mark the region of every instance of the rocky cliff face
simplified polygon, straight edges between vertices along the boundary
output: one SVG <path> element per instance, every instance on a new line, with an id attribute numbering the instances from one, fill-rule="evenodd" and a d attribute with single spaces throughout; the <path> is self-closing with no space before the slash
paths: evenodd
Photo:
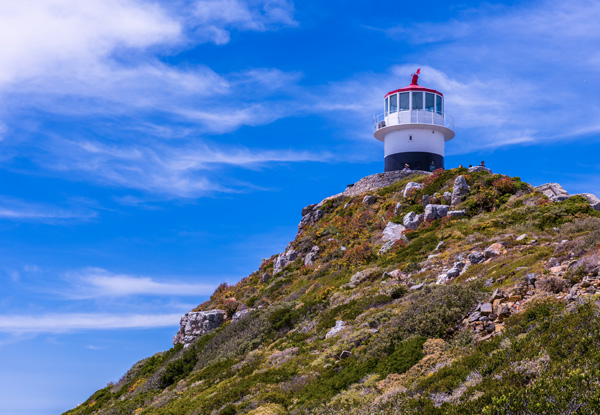
<path id="1" fill-rule="evenodd" d="M 225 320 L 226 312 L 221 310 L 217 309 L 199 312 L 195 312 L 191 311 L 182 316 L 180 323 L 180 329 L 174 337 L 173 342 L 174 345 L 181 344 L 188 345 L 194 342 L 199 337 L 206 334 L 220 326 Z"/>
<path id="2" fill-rule="evenodd" d="M 424 172 L 394 172 L 368 176 L 341 193 L 304 208 L 297 236 L 284 250 L 261 262 L 259 269 L 232 286 L 221 285 L 209 300 L 183 316 L 172 349 L 135 364 L 121 382 L 101 390 L 69 414 L 334 414 L 595 413 L 600 396 L 595 385 L 600 384 L 600 229 L 600 202 L 593 194 L 571 195 L 554 182 L 535 188 L 519 179 L 494 173 L 478 165 L 471 169 Z"/>

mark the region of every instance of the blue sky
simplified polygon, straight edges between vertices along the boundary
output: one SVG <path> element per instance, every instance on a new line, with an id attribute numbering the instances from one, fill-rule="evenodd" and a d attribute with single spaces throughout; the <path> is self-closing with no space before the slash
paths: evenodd
<path id="1" fill-rule="evenodd" d="M 520 177 L 534 184 L 559 181 L 568 191 L 600 193 L 600 70 L 600 3 L 587 0 L 574 5 L 560 1 L 427 3 L 388 1 L 189 0 L 161 1 L 127 0 L 0 0 L 0 337 L 0 415 L 47 415 L 61 413 L 86 399 L 93 391 L 119 379 L 135 361 L 169 348 L 181 315 L 204 300 L 223 280 L 232 284 L 256 269 L 262 258 L 280 252 L 294 238 L 302 207 L 343 190 L 346 185 L 383 169 L 383 147 L 372 135 L 372 116 L 381 113 L 384 93 L 408 85 L 411 73 L 421 67 L 420 84 L 444 92 L 447 112 L 455 118 L 456 138 L 446 145 L 446 167 L 486 162 L 494 171 Z"/>

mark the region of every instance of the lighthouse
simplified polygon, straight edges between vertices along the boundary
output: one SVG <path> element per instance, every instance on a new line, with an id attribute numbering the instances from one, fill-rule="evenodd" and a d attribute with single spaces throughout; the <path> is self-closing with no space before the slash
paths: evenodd
<path id="1" fill-rule="evenodd" d="M 439 168 L 444 168 L 445 143 L 454 137 L 454 122 L 452 117 L 446 114 L 444 106 L 444 97 L 441 92 L 418 85 L 419 69 L 412 77 L 412 81 L 409 86 L 389 92 L 384 96 L 384 113 L 374 118 L 374 137 L 378 140 L 384 142 L 385 165 L 384 172 L 404 169 L 406 164 L 413 170 L 432 171 Z"/>

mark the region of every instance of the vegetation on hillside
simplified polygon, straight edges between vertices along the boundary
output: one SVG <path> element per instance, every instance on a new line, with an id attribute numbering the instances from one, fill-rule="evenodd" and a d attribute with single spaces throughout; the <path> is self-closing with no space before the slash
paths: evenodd
<path id="1" fill-rule="evenodd" d="M 600 406 L 600 319 L 598 311 L 600 256 L 600 212 L 594 211 L 587 200 L 578 196 L 556 203 L 516 177 L 454 169 L 437 171 L 429 176 L 413 176 L 365 195 L 329 199 L 318 208 L 324 212 L 316 223 L 303 227 L 288 249 L 297 251 L 298 257 L 274 275 L 274 255 L 252 274 L 231 287 L 223 283 L 198 310 L 223 309 L 231 317 L 237 310 L 252 309 L 240 321 L 229 321 L 186 348 L 178 346 L 137 363 L 120 381 L 96 392 L 87 401 L 65 414 L 216 414 L 523 414 L 554 413 L 593 414 Z M 430 196 L 430 203 L 449 204 L 448 196 L 458 175 L 463 175 L 471 190 L 454 210 L 465 209 L 465 216 L 425 221 L 382 253 L 382 232 L 389 223 L 402 223 L 407 212 L 423 213 L 423 196 Z M 490 325 L 492 319 L 470 320 L 484 302 L 515 291 L 497 304 L 510 306 L 510 315 Z M 467 259 L 472 252 L 482 253 L 495 242 L 503 250 L 478 262 Z M 436 281 L 458 262 L 466 264 L 457 275 L 438 285 Z M 408 181 L 422 182 L 423 187 L 402 195 Z M 318 252 L 312 264 L 304 264 L 310 250 Z M 366 195 L 377 196 L 374 204 L 363 203 Z M 330 331 L 340 321 L 338 333 Z"/>

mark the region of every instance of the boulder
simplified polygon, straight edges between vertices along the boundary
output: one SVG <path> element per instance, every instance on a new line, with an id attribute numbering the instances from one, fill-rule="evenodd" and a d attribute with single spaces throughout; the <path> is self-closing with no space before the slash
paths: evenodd
<path id="1" fill-rule="evenodd" d="M 222 310 L 217 309 L 213 310 L 196 312 L 191 311 L 182 316 L 180 322 L 180 329 L 173 339 L 173 345 L 182 344 L 186 345 L 190 344 L 198 338 L 220 326 L 225 320 L 226 312 Z"/>
<path id="2" fill-rule="evenodd" d="M 448 210 L 447 216 L 450 217 L 462 217 L 466 215 L 466 211 L 464 208 L 463 210 L 449 211 Z"/>
<path id="3" fill-rule="evenodd" d="M 389 222 L 384 229 L 382 239 L 387 242 L 395 242 L 400 239 L 406 239 L 402 233 L 406 230 L 405 226 L 391 222 Z"/>
<path id="4" fill-rule="evenodd" d="M 405 187 L 405 188 L 403 192 L 403 196 L 405 199 L 410 191 L 415 191 L 419 190 L 423 188 L 423 184 L 414 182 L 409 182 Z"/>
<path id="5" fill-rule="evenodd" d="M 448 192 L 444 192 L 443 197 L 444 201 L 448 203 L 451 203 L 452 199 L 452 193 Z"/>
<path id="6" fill-rule="evenodd" d="M 378 252 L 378 255 L 381 255 L 389 251 L 394 245 L 395 241 L 388 241 L 382 246 Z"/>
<path id="7" fill-rule="evenodd" d="M 305 216 L 314 210 L 314 208 L 318 205 L 316 204 L 312 204 L 303 208 L 301 214 L 303 216 Z"/>
<path id="8" fill-rule="evenodd" d="M 294 250 L 290 250 L 277 256 L 274 261 L 273 266 L 273 270 L 274 274 L 281 272 L 283 268 L 294 261 L 298 256 L 298 252 Z"/>
<path id="9" fill-rule="evenodd" d="M 402 206 L 403 205 L 399 202 L 397 202 L 397 204 L 395 206 L 394 211 L 394 215 L 397 215 L 400 210 L 401 210 Z"/>
<path id="10" fill-rule="evenodd" d="M 406 228 L 414 230 L 416 230 L 420 224 L 421 223 L 423 222 L 424 218 L 424 214 L 417 214 L 414 212 L 408 212 L 403 218 L 403 224 Z"/>
<path id="11" fill-rule="evenodd" d="M 521 241 L 525 239 L 526 237 L 527 239 L 527 234 L 523 234 L 519 236 L 516 239 L 516 241 Z"/>
<path id="12" fill-rule="evenodd" d="M 317 223 L 324 215 L 323 210 L 319 209 L 314 209 L 319 205 L 310 205 L 301 210 L 304 214 L 302 219 L 298 226 L 299 230 L 307 226 L 313 225 Z M 311 207 L 314 210 L 305 210 Z"/>
<path id="13" fill-rule="evenodd" d="M 471 190 L 467 183 L 462 175 L 456 178 L 454 182 L 453 190 L 452 194 L 451 201 L 452 206 L 456 206 L 462 203 L 464 196 Z"/>
<path id="14" fill-rule="evenodd" d="M 446 216 L 449 210 L 449 206 L 445 205 L 439 205 L 429 204 L 425 207 L 424 220 L 434 220 L 442 218 Z"/>
<path id="15" fill-rule="evenodd" d="M 351 356 L 351 352 L 347 350 L 345 350 L 340 353 L 340 359 L 345 359 Z"/>
<path id="16" fill-rule="evenodd" d="M 362 204 L 368 206 L 373 205 L 377 200 L 377 196 L 373 195 L 368 195 L 363 198 Z"/>
<path id="17" fill-rule="evenodd" d="M 472 251 L 467 258 L 469 258 L 469 262 L 472 264 L 479 264 L 485 261 L 485 255 L 484 255 L 480 252 L 476 251 Z"/>
<path id="18" fill-rule="evenodd" d="M 354 288 L 366 280 L 368 275 L 364 272 L 361 271 L 356 273 L 351 277 L 349 283 L 344 284 L 344 287 L 349 288 Z"/>
<path id="19" fill-rule="evenodd" d="M 485 303 L 481 305 L 481 307 L 480 311 L 482 315 L 486 316 L 492 313 L 493 312 L 493 308 L 491 303 Z"/>
<path id="20" fill-rule="evenodd" d="M 490 258 L 499 256 L 504 253 L 504 246 L 499 243 L 495 243 L 490 246 L 484 251 L 484 255 L 486 258 Z"/>
<path id="21" fill-rule="evenodd" d="M 312 247 L 310 252 L 305 256 L 304 261 L 305 266 L 312 266 L 317 257 L 319 251 L 319 247 L 316 245 Z"/>
<path id="22" fill-rule="evenodd" d="M 345 322 L 340 320 L 338 320 L 333 328 L 330 329 L 325 336 L 326 339 L 336 335 L 342 330 L 343 330 L 345 326 Z"/>
<path id="23" fill-rule="evenodd" d="M 246 317 L 248 314 L 249 313 L 255 309 L 245 309 L 243 310 L 237 311 L 232 317 L 232 322 L 236 322 Z"/>
<path id="24" fill-rule="evenodd" d="M 262 283 L 266 283 L 273 277 L 270 274 L 265 272 L 261 277 L 261 281 Z"/>
<path id="25" fill-rule="evenodd" d="M 563 201 L 569 198 L 569 194 L 560 184 L 556 183 L 547 183 L 542 185 L 534 187 L 545 195 L 552 201 Z"/>
<path id="26" fill-rule="evenodd" d="M 425 284 L 426 283 L 419 283 L 421 284 L 417 284 L 410 287 L 409 290 L 419 290 L 423 288 Z"/>
<path id="27" fill-rule="evenodd" d="M 463 270 L 465 266 L 465 262 L 456 262 L 451 269 L 444 274 L 441 274 L 438 278 L 436 282 L 436 284 L 442 284 L 460 275 L 461 271 Z"/>
<path id="28" fill-rule="evenodd" d="M 485 171 L 491 174 L 492 173 L 491 169 L 488 168 L 484 166 L 471 166 L 468 171 L 469 173 L 476 172 Z"/>
<path id="29" fill-rule="evenodd" d="M 525 279 L 528 285 L 535 285 L 536 279 L 536 274 L 532 273 L 528 273 L 527 275 L 526 273 Z"/>
<path id="30" fill-rule="evenodd" d="M 431 197 L 430 195 L 423 195 L 422 198 L 422 204 L 423 206 L 427 206 L 429 203 L 430 205 Z"/>

